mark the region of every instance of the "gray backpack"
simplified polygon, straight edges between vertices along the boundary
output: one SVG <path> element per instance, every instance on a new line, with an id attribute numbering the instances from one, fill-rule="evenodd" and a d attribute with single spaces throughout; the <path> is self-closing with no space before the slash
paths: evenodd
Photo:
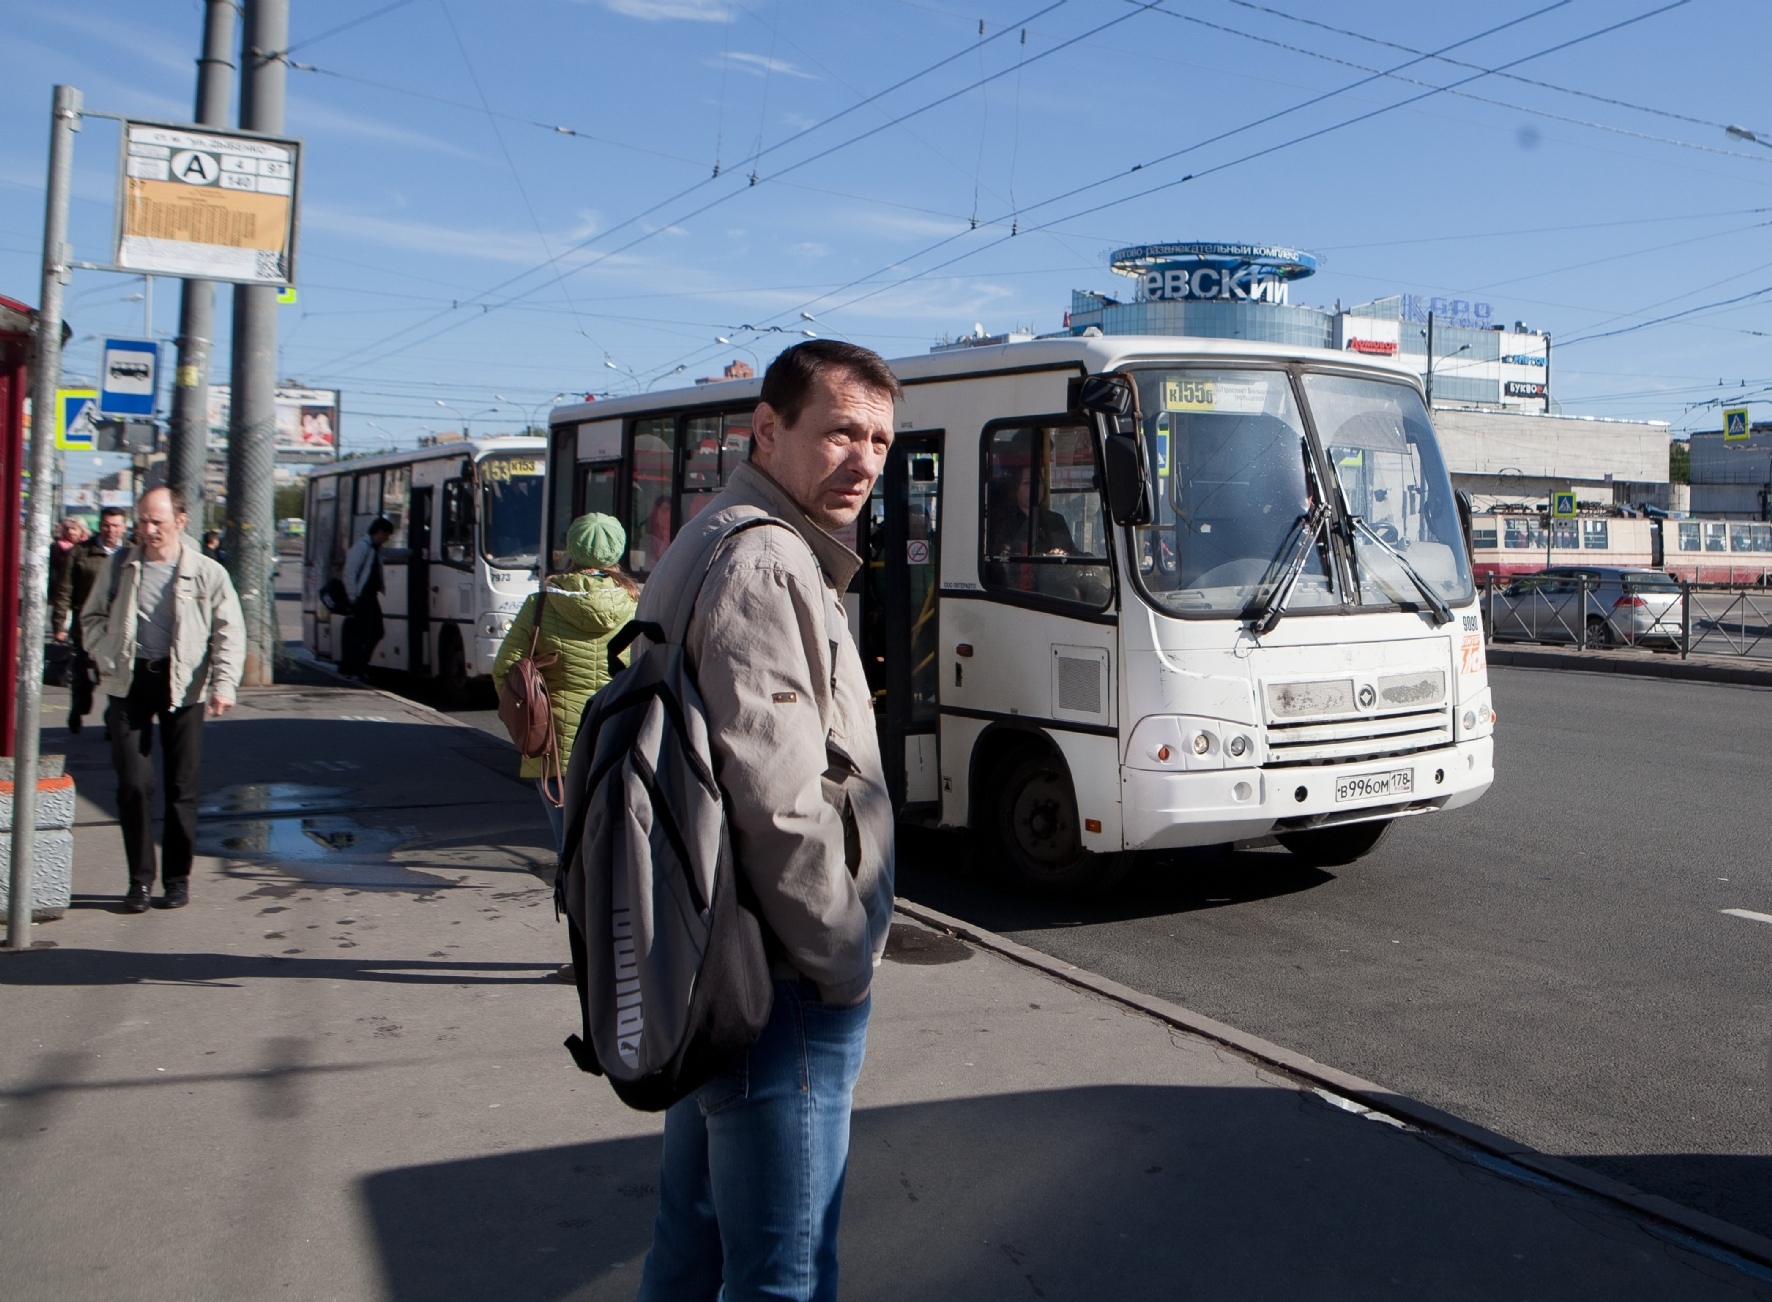
<path id="1" fill-rule="evenodd" d="M 735 866 L 723 793 L 716 780 L 707 717 L 683 643 L 702 583 L 720 547 L 736 532 L 755 525 L 787 525 L 768 516 L 736 519 L 706 537 L 666 631 L 658 624 L 631 621 L 609 644 L 611 681 L 586 705 L 566 771 L 565 841 L 556 882 L 556 907 L 566 913 L 584 1029 L 564 1042 L 582 1071 L 607 1075 L 619 1098 L 638 1110 L 661 1111 L 689 1094 L 757 1040 L 771 1012 L 773 988 L 757 907 Z M 618 657 L 642 633 L 649 645 L 631 666 L 622 667 Z"/>

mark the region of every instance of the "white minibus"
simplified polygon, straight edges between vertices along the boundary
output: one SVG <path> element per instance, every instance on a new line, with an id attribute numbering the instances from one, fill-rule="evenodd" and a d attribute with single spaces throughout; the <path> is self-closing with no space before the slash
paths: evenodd
<path id="1" fill-rule="evenodd" d="M 526 596 L 536 590 L 544 492 L 546 439 L 535 436 L 503 436 L 459 441 L 316 467 L 309 479 L 302 601 L 304 645 L 322 661 L 341 660 L 343 617 L 329 612 L 318 596 L 332 577 L 342 573 L 347 551 L 379 514 L 389 519 L 395 532 L 382 549 L 384 633 L 370 664 L 437 679 L 448 699 L 459 703 L 488 675 L 503 636 Z"/>
<path id="2" fill-rule="evenodd" d="M 846 601 L 872 684 L 889 783 L 904 819 L 980 832 L 1012 880 L 1051 893 L 1099 888 L 1123 874 L 1134 851 L 1276 841 L 1313 866 L 1348 863 L 1371 850 L 1395 821 L 1470 804 L 1492 784 L 1492 712 L 1479 611 L 1461 514 L 1416 380 L 1398 366 L 1352 354 L 1231 340 L 1100 335 L 952 349 L 890 363 L 904 386 L 894 446 L 869 508 L 847 539 L 867 562 Z M 546 547 L 559 567 L 566 523 L 585 510 L 610 512 L 628 524 L 630 567 L 642 580 L 671 538 L 746 456 L 759 379 L 559 407 L 551 416 Z"/>

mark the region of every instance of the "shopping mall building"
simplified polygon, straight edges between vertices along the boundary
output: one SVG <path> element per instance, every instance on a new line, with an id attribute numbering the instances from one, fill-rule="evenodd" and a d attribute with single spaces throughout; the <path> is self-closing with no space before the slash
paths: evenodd
<path id="1" fill-rule="evenodd" d="M 1316 259 L 1296 249 L 1260 244 L 1190 242 L 1141 245 L 1113 252 L 1109 264 L 1127 283 L 1116 293 L 1074 290 L 1064 329 L 1070 334 L 1169 335 L 1259 341 L 1393 358 L 1422 377 L 1455 486 L 1471 492 L 1479 509 L 1500 505 L 1543 503 L 1552 491 L 1574 488 L 1587 509 L 1644 504 L 1669 507 L 1668 426 L 1664 423 L 1571 416 L 1558 411 L 1552 394 L 1553 353 L 1551 336 L 1518 322 L 1506 325 L 1487 302 L 1414 294 L 1397 295 L 1350 307 L 1314 307 L 1291 303 L 1292 285 L 1315 273 Z M 970 337 L 937 348 L 967 347 L 1033 336 Z"/>

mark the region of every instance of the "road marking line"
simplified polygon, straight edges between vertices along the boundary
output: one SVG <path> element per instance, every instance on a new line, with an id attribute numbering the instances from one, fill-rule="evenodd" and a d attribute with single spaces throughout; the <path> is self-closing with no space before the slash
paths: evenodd
<path id="1" fill-rule="evenodd" d="M 1772 914 L 1763 913 L 1739 908 L 1720 909 L 1723 914 L 1763 923 L 1772 924 Z"/>

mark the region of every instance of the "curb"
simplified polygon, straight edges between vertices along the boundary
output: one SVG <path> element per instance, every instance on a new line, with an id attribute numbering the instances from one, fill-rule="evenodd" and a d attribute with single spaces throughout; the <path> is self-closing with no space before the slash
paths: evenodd
<path id="1" fill-rule="evenodd" d="M 1484 648 L 1488 664 L 1494 666 L 1569 670 L 1756 687 L 1772 687 L 1772 664 L 1762 667 L 1712 660 L 1681 660 L 1670 655 L 1651 652 L 1564 651 L 1540 648 L 1517 648 L 1490 643 Z"/>
<path id="2" fill-rule="evenodd" d="M 1165 1000 L 1148 995 L 943 913 L 899 898 L 894 911 L 1056 979 L 1148 1015 L 1168 1025 L 1218 1043 L 1245 1056 L 1357 1102 L 1365 1108 L 1455 1139 L 1541 1176 L 1624 1207 L 1655 1222 L 1664 1223 L 1763 1266 L 1772 1266 L 1772 1239 L 1602 1175 L 1569 1160 L 1552 1156 L 1433 1106 L 1355 1076 Z"/>

